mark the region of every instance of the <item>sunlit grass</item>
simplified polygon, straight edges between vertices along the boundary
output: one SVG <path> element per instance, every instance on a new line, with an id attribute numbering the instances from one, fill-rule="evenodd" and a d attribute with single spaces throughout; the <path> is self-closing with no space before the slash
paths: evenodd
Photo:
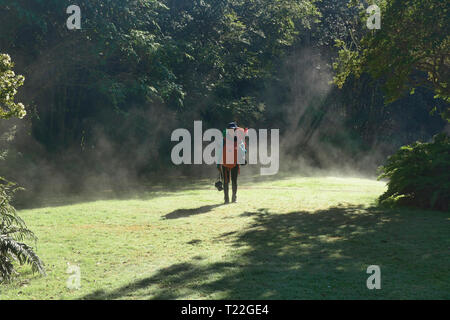
<path id="1" fill-rule="evenodd" d="M 225 206 L 221 205 L 223 196 L 207 183 L 180 191 L 140 193 L 129 199 L 82 202 L 70 205 L 23 210 L 19 213 L 39 238 L 37 252 L 46 264 L 48 277 L 33 276 L 28 267 L 20 267 L 21 276 L 14 283 L 0 286 L 0 299 L 77 299 L 82 298 L 115 299 L 367 299 L 450 298 L 449 276 L 450 262 L 448 257 L 450 222 L 448 213 L 413 210 L 385 210 L 374 207 L 376 198 L 386 189 L 384 183 L 371 180 L 329 177 L 325 178 L 287 178 L 280 180 L 254 183 L 244 178 L 238 193 L 238 203 Z M 366 289 L 366 268 L 370 265 L 380 265 L 382 272 L 382 290 L 373 291 Z M 81 269 L 81 289 L 69 290 L 66 286 L 68 263 L 79 265 Z"/>

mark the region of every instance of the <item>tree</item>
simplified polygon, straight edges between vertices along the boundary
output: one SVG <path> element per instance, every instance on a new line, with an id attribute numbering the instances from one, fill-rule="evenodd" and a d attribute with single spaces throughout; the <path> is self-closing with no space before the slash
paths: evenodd
<path id="1" fill-rule="evenodd" d="M 334 66 L 337 72 L 334 81 L 341 89 L 351 75 L 358 79 L 364 75 L 368 75 L 374 79 L 382 82 L 387 103 L 395 101 L 409 91 L 412 95 L 416 88 L 425 88 L 435 92 L 435 98 L 441 98 L 445 103 L 440 113 L 442 118 L 450 122 L 450 90 L 448 86 L 450 62 L 450 37 L 447 29 L 450 4 L 446 1 L 432 0 L 384 0 L 379 2 L 381 9 L 381 29 L 369 31 L 363 35 L 361 41 L 353 36 L 350 46 L 343 41 L 336 42 L 340 47 L 339 56 Z M 448 136 L 444 132 L 434 138 L 432 143 L 417 143 L 402 148 L 389 158 L 385 166 L 381 167 L 381 178 L 389 178 L 388 191 L 379 198 L 381 202 L 393 200 L 398 203 L 408 203 L 417 206 L 448 210 L 448 178 L 445 174 L 449 169 L 449 149 Z"/>
<path id="2" fill-rule="evenodd" d="M 386 102 L 391 102 L 398 99 L 407 92 L 414 93 L 415 88 L 424 87 L 433 90 L 438 98 L 450 103 L 450 89 L 447 82 L 450 77 L 450 37 L 448 33 L 449 11 L 450 5 L 449 1 L 431 0 L 381 0 L 379 4 L 381 11 L 381 29 L 377 30 L 367 31 L 360 42 L 353 38 L 353 47 L 347 45 L 342 41 L 337 42 L 341 48 L 338 59 L 334 66 L 337 72 L 334 82 L 341 88 L 351 74 L 358 78 L 364 73 L 368 73 L 373 79 L 383 79 Z M 450 121 L 450 111 L 448 105 L 441 113 L 442 117 Z M 354 0 L 353 4 L 359 2 Z"/>
<path id="3" fill-rule="evenodd" d="M 17 117 L 21 119 L 26 115 L 26 111 L 24 105 L 21 103 L 15 103 L 14 100 L 18 88 L 23 85 L 24 77 L 20 75 L 16 75 L 12 69 L 13 68 L 13 64 L 9 55 L 4 54 L 0 54 L 0 119 L 8 119 L 12 117 Z"/>
<path id="4" fill-rule="evenodd" d="M 15 274 L 14 261 L 18 261 L 21 265 L 25 263 L 32 265 L 32 270 L 45 274 L 43 263 L 33 250 L 33 248 L 22 242 L 25 240 L 38 240 L 33 232 L 28 229 L 25 223 L 17 214 L 15 208 L 10 204 L 13 193 L 19 189 L 14 184 L 0 177 L 0 282 L 9 280 Z M 4 54 L 0 54 L 0 119 L 7 119 L 14 117 L 22 118 L 26 115 L 25 106 L 21 103 L 15 103 L 14 100 L 17 90 L 24 82 L 24 77 L 20 75 L 16 75 L 12 70 L 13 64 L 9 55 Z"/>

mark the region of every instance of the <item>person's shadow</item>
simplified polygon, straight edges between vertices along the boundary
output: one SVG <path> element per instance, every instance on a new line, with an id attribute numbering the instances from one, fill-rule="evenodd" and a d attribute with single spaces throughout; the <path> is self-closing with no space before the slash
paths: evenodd
<path id="1" fill-rule="evenodd" d="M 207 213 L 214 209 L 214 208 L 224 205 L 222 204 L 217 204 L 213 205 L 208 205 L 196 208 L 186 209 L 178 209 L 173 211 L 169 213 L 164 216 L 164 219 L 174 219 L 188 217 L 194 215 L 202 214 Z"/>

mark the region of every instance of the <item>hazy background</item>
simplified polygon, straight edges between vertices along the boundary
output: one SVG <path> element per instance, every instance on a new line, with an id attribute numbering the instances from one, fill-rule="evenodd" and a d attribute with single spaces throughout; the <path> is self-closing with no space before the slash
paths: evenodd
<path id="1" fill-rule="evenodd" d="M 170 150 L 176 144 L 169 141 L 172 130 L 186 128 L 193 132 L 193 120 L 203 120 L 203 129 L 222 128 L 235 119 L 241 127 L 280 129 L 280 174 L 377 176 L 376 169 L 400 146 L 417 140 L 428 141 L 435 134 L 445 130 L 445 124 L 439 115 L 430 115 L 431 108 L 440 103 L 429 90 L 422 89 L 389 105 L 384 104 L 381 82 L 365 78 L 350 80 L 341 91 L 331 84 L 333 76 L 332 62 L 336 56 L 335 39 L 351 42 L 350 31 L 357 36 L 364 28 L 353 9 L 347 7 L 347 1 L 339 0 L 282 2 L 276 7 L 272 2 L 260 0 L 250 4 L 240 1 L 166 1 L 152 3 L 141 1 L 80 1 L 83 30 L 67 31 L 65 10 L 71 1 L 63 1 L 1 0 L 0 5 L 0 51 L 9 54 L 16 63 L 15 71 L 27 78 L 16 99 L 26 104 L 28 115 L 24 120 L 0 120 L 2 150 L 8 150 L 1 162 L 0 174 L 27 188 L 18 196 L 17 203 L 25 205 L 49 194 L 80 194 L 109 190 L 116 194 L 166 183 L 185 184 L 200 178 L 215 179 L 215 166 L 174 166 L 170 160 Z M 246 166 L 240 172 L 249 177 L 259 174 L 259 166 Z"/>

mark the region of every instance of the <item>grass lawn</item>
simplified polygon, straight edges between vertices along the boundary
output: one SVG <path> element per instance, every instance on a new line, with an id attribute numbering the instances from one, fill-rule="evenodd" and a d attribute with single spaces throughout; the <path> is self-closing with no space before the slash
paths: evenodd
<path id="1" fill-rule="evenodd" d="M 385 183 L 370 180 L 323 177 L 314 178 L 290 177 L 274 181 L 261 181 L 257 183 L 242 179 L 236 204 L 222 205 L 223 196 L 208 181 L 180 191 L 157 191 L 142 192 L 126 199 L 93 201 L 23 210 L 18 213 L 39 238 L 36 251 L 46 264 L 47 276 L 32 275 L 28 266 L 19 267 L 21 277 L 11 284 L 0 285 L 0 299 L 418 299 L 450 299 L 450 213 L 404 209 L 383 209 L 375 207 L 375 200 L 385 189 Z M 369 265 L 379 265 L 381 269 L 381 290 L 368 290 L 366 286 L 367 275 L 366 270 Z M 81 268 L 81 289 L 69 290 L 66 286 L 68 264 L 77 265 Z"/>

